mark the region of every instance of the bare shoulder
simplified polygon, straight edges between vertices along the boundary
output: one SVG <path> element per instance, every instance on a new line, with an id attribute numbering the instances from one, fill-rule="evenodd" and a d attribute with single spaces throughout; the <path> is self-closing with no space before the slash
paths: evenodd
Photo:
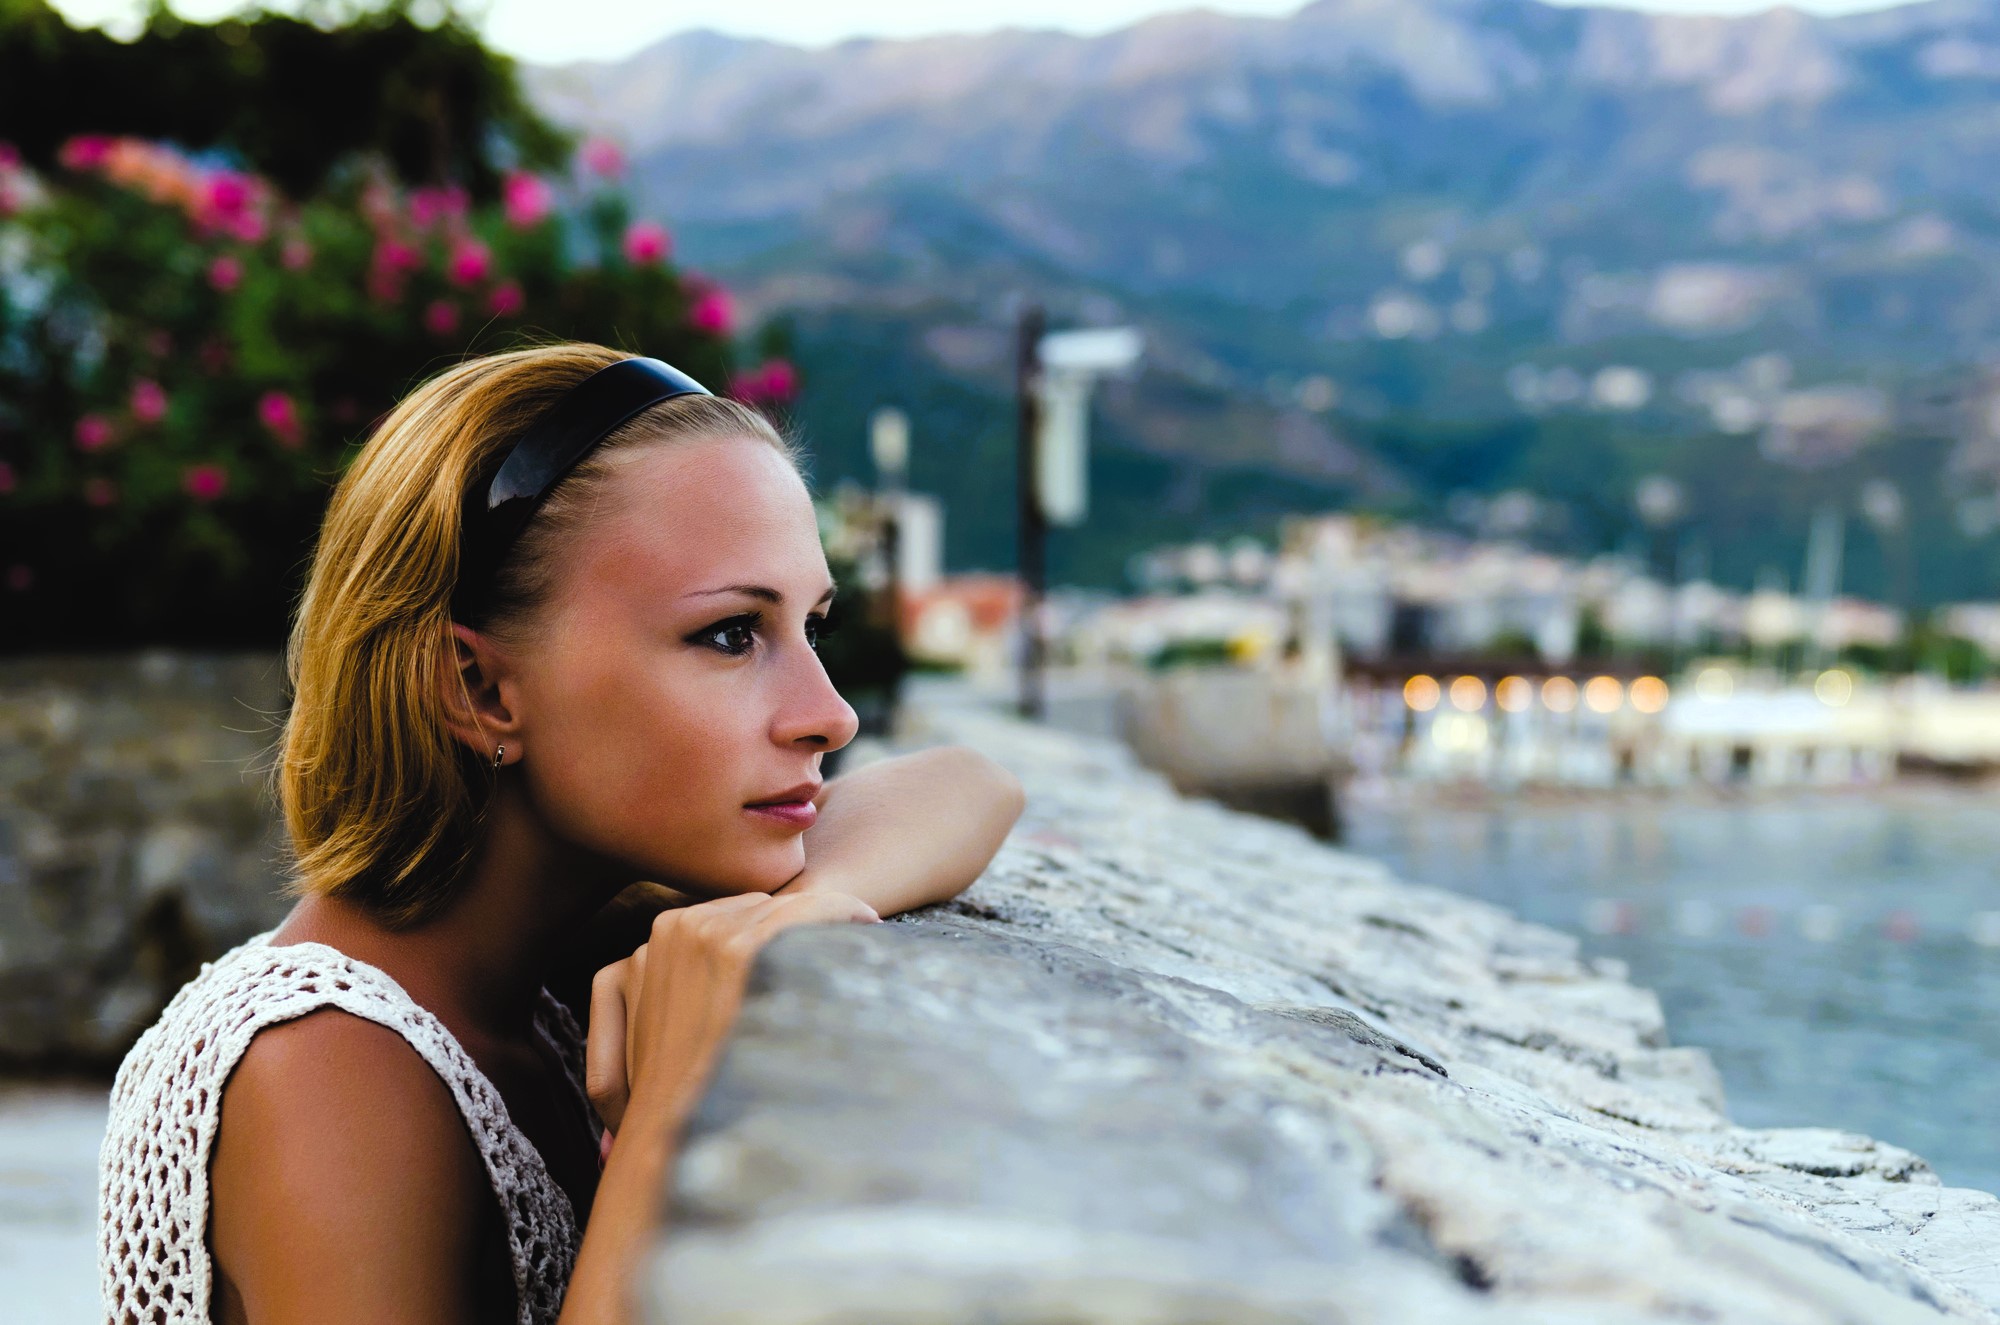
<path id="1" fill-rule="evenodd" d="M 211 1242 L 222 1285 L 252 1319 L 311 1320 L 453 1321 L 473 1318 L 481 1237 L 494 1210 L 483 1163 L 446 1084 L 395 1031 L 336 1009 L 324 1009 L 258 1033 L 224 1088 L 219 1132 L 211 1162 Z"/>

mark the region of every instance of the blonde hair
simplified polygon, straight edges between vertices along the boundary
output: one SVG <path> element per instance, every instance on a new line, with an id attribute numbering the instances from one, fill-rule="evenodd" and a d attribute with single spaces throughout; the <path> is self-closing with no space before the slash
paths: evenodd
<path id="1" fill-rule="evenodd" d="M 452 898 L 469 864 L 495 780 L 490 763 L 450 733 L 447 682 L 456 672 L 451 606 L 460 560 L 463 495 L 564 391 L 627 355 L 573 342 L 503 353 L 464 362 L 420 386 L 395 406 L 334 489 L 289 640 L 287 667 L 292 699 L 276 759 L 275 782 L 293 848 L 295 893 L 352 897 L 392 925 L 411 924 L 433 915 Z M 799 471 L 800 451 L 755 410 L 723 397 L 683 396 L 656 405 L 613 433 L 554 489 L 501 566 L 481 620 L 464 622 L 508 635 L 527 631 L 558 583 L 559 550 L 585 521 L 591 493 L 613 473 L 616 452 L 642 445 L 745 436 L 775 445 Z"/>

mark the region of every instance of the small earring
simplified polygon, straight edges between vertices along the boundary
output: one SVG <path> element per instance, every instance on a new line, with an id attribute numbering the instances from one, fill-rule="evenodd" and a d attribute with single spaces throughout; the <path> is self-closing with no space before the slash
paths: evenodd
<path id="1" fill-rule="evenodd" d="M 493 768 L 497 770 L 501 767 L 504 759 L 505 749 L 504 743 L 497 746 L 493 762 Z"/>

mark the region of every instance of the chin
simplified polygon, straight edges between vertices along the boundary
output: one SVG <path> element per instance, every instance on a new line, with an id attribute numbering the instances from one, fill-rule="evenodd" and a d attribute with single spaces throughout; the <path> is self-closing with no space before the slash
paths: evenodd
<path id="1" fill-rule="evenodd" d="M 679 872 L 679 877 L 685 881 L 684 891 L 692 891 L 713 898 L 751 893 L 774 893 L 804 869 L 805 859 L 802 843 L 796 842 L 775 850 L 768 843 L 747 851 L 735 859 L 711 862 L 709 868 L 698 873 Z"/>

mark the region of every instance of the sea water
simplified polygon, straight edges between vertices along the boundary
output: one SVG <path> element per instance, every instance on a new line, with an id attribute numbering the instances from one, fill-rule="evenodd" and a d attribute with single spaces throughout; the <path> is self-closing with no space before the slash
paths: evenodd
<path id="1" fill-rule="evenodd" d="M 1708 1048 L 1721 1071 L 1733 1120 L 1751 1126 L 1830 1126 L 1861 1132 L 1922 1154 L 1948 1184 L 2000 1192 L 2000 1131 L 1992 1127 L 1990 1103 L 2000 1090 L 2000 787 L 1901 782 L 1885 788 L 1728 795 L 1697 793 L 1454 802 L 1451 792 L 1408 784 L 1351 799 L 1342 846 L 1386 861 L 1400 876 L 1481 897 L 1526 918 L 1580 934 L 1585 952 L 1624 960 L 1634 981 L 1659 993 L 1672 1042 Z"/>

